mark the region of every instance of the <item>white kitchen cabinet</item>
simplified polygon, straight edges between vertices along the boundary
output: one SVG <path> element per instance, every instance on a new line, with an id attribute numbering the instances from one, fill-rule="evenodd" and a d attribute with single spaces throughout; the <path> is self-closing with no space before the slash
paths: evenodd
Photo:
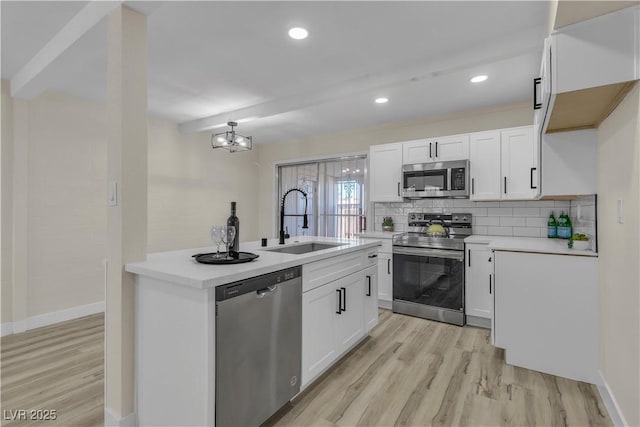
<path id="1" fill-rule="evenodd" d="M 533 126 L 526 126 L 495 131 L 475 133 L 470 135 L 470 156 L 471 200 L 535 200 L 539 193 L 539 149 Z"/>
<path id="2" fill-rule="evenodd" d="M 580 381 L 595 383 L 598 377 L 599 356 L 598 315 L 598 257 L 500 251 L 495 251 L 494 324 L 494 345 L 505 349 L 506 363 Z"/>
<path id="3" fill-rule="evenodd" d="M 393 257 L 392 253 L 388 253 L 380 252 L 378 255 L 378 262 L 377 266 L 378 272 L 377 276 L 378 282 L 378 303 L 380 307 L 390 309 L 393 297 L 392 291 L 393 277 Z"/>
<path id="4" fill-rule="evenodd" d="M 364 270 L 364 278 L 365 278 L 363 291 L 365 296 L 364 302 L 365 330 L 367 333 L 377 325 L 378 321 L 378 266 L 373 266 Z"/>
<path id="5" fill-rule="evenodd" d="M 403 153 L 403 147 L 402 143 L 385 144 L 370 146 L 369 159 L 369 174 L 370 190 L 369 199 L 373 202 L 393 202 L 402 201 L 401 192 Z"/>
<path id="6" fill-rule="evenodd" d="M 462 134 L 460 135 L 454 135 L 429 139 L 429 141 L 432 145 L 433 155 L 432 161 L 438 161 L 436 162 L 446 161 L 465 160 L 469 159 L 469 134 Z"/>
<path id="7" fill-rule="evenodd" d="M 433 149 L 433 145 L 429 145 L 430 140 L 424 139 L 408 141 L 402 142 L 403 150 L 403 160 L 404 164 L 428 163 L 434 161 Z"/>
<path id="8" fill-rule="evenodd" d="M 561 132 L 542 135 L 542 145 L 541 162 L 543 171 L 541 175 L 541 198 L 560 196 L 588 195 L 597 193 L 597 129 L 586 129 L 574 131 Z"/>
<path id="9" fill-rule="evenodd" d="M 322 284 L 314 280 L 315 288 L 305 287 L 303 278 L 302 311 L 302 370 L 301 387 L 306 386 L 361 340 L 378 323 L 377 298 L 377 248 L 372 250 L 353 252 L 360 255 L 362 261 L 357 271 L 339 278 L 333 277 Z M 309 264 L 316 264 L 331 260 L 339 263 L 338 257 Z M 303 265 L 303 275 L 311 269 L 305 270 Z M 321 277 L 330 278 L 329 274 Z M 327 270 L 332 267 L 324 265 Z M 367 295 L 370 288 L 371 296 Z"/>
<path id="10" fill-rule="evenodd" d="M 338 280 L 334 282 L 337 289 L 342 291 L 342 306 L 341 313 L 335 317 L 336 336 L 338 340 L 337 347 L 339 353 L 343 353 L 365 335 L 364 329 L 365 315 L 365 302 L 363 290 L 365 281 L 363 272 L 359 272 Z"/>
<path id="11" fill-rule="evenodd" d="M 501 158 L 500 154 L 501 138 L 499 131 L 490 131 L 471 134 L 470 139 L 470 154 L 471 200 L 499 200 L 501 196 L 501 185 L 500 181 L 501 177 L 500 166 Z"/>
<path id="12" fill-rule="evenodd" d="M 469 134 L 447 136 L 417 140 L 403 142 L 403 158 L 405 164 L 425 163 L 460 160 L 465 160 L 469 158 Z"/>
<path id="13" fill-rule="evenodd" d="M 465 313 L 467 317 L 467 323 L 477 326 L 490 327 L 493 310 L 493 265 L 491 260 L 493 253 L 488 249 L 488 244 L 466 244 L 466 257 L 467 264 L 465 268 Z"/>
<path id="14" fill-rule="evenodd" d="M 538 186 L 536 185 L 538 172 L 537 164 L 538 150 L 536 145 L 532 126 L 501 130 L 501 162 L 502 186 L 501 199 L 506 200 L 519 200 L 534 199 L 538 193 Z"/>
<path id="15" fill-rule="evenodd" d="M 541 115 L 540 127 L 542 133 L 564 131 L 589 128 L 597 128 L 600 124 L 623 98 L 633 81 L 640 79 L 640 6 L 633 6 L 560 28 L 546 39 L 543 53 Z"/>
<path id="16" fill-rule="evenodd" d="M 336 317 L 340 307 L 340 293 L 337 287 L 325 285 L 302 294 L 303 315 L 302 336 L 302 375 L 301 382 L 303 386 L 326 369 L 338 357 L 338 341 L 336 337 Z"/>

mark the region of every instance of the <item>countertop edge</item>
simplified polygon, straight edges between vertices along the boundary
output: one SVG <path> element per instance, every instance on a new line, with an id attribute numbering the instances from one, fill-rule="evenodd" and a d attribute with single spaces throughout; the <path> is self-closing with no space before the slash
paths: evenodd
<path id="1" fill-rule="evenodd" d="M 174 284 L 199 289 L 206 289 L 261 275 L 288 268 L 303 265 L 357 251 L 369 249 L 383 244 L 380 239 L 365 237 L 358 239 L 360 244 L 342 248 L 325 253 L 321 251 L 309 254 L 301 258 L 293 258 L 289 260 L 275 264 L 271 264 L 252 268 L 251 262 L 245 264 L 248 270 L 240 272 L 234 272 L 224 276 L 201 280 L 176 274 L 161 271 L 145 266 L 148 261 L 142 261 L 125 264 L 125 271 L 138 275 L 144 276 Z M 260 251 L 259 248 L 251 250 Z"/>
<path id="2" fill-rule="evenodd" d="M 486 244 L 492 250 L 531 253 L 561 255 L 591 257 L 598 258 L 598 253 L 591 250 L 581 250 L 557 247 L 559 241 L 551 239 L 523 237 L 499 236 L 473 235 L 465 238 L 465 244 Z M 562 241 L 564 247 L 566 241 Z"/>

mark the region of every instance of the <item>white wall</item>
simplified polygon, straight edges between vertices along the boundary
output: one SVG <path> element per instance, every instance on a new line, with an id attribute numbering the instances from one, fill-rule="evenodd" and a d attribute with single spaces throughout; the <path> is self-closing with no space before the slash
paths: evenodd
<path id="1" fill-rule="evenodd" d="M 14 289 L 20 288 L 16 295 L 26 295 L 27 316 L 30 317 L 104 301 L 104 274 L 102 261 L 106 256 L 106 106 L 60 94 L 48 93 L 28 102 L 28 198 L 27 221 L 28 265 L 26 283 L 12 283 L 11 265 L 21 260 L 12 259 L 11 244 L 11 190 L 12 111 L 7 82 L 2 83 L 2 323 L 21 320 L 12 315 L 11 298 Z M 207 134 L 185 136 L 178 133 L 177 124 L 157 119 L 149 119 L 148 252 L 209 245 L 210 225 L 225 222 L 229 214 L 229 201 L 237 200 L 243 240 L 257 240 L 257 152 L 231 154 L 226 151 L 212 151 Z"/>
<path id="2" fill-rule="evenodd" d="M 148 208 L 149 252 L 211 245 L 210 229 L 213 224 L 224 225 L 230 213 L 230 201 L 237 201 L 237 215 L 240 221 L 240 241 L 257 240 L 258 208 L 257 192 L 258 172 L 256 151 L 232 153 L 222 149 L 213 150 L 210 145 L 210 134 L 181 135 L 175 123 L 151 119 L 149 129 L 149 204 Z"/>
<path id="3" fill-rule="evenodd" d="M 504 106 L 467 111 L 405 122 L 390 123 L 364 129 L 358 129 L 332 134 L 320 135 L 304 139 L 258 146 L 259 162 L 259 196 L 261 211 L 259 229 L 262 237 L 274 237 L 276 211 L 274 174 L 275 174 L 274 162 L 278 161 L 319 156 L 333 157 L 341 153 L 368 152 L 369 146 L 379 144 L 431 137 L 473 132 L 532 124 L 533 116 L 530 103 L 518 103 Z"/>
<path id="4" fill-rule="evenodd" d="M 628 425 L 640 426 L 640 262 L 640 213 L 640 85 L 636 83 L 634 88 L 617 108 L 598 128 L 598 215 L 601 357 L 601 371 Z M 624 200 L 624 220 L 622 224 L 617 223 L 617 200 Z"/>

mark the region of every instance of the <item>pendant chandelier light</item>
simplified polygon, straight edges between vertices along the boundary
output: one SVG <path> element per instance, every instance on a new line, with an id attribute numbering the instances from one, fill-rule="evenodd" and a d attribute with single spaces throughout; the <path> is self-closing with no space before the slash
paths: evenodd
<path id="1" fill-rule="evenodd" d="M 225 148 L 231 152 L 244 151 L 252 150 L 252 136 L 244 136 L 237 133 L 234 129 L 238 124 L 235 122 L 231 121 L 226 123 L 232 129 L 225 132 L 213 134 L 211 140 L 211 145 L 213 149 L 220 148 Z"/>

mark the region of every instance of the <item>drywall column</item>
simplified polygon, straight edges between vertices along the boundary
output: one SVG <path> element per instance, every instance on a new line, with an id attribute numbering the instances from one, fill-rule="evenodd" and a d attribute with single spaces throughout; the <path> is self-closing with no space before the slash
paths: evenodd
<path id="1" fill-rule="evenodd" d="M 27 328 L 26 320 L 28 316 L 27 309 L 28 269 L 28 208 L 29 142 L 28 119 L 28 108 L 27 101 L 15 99 L 13 103 L 13 130 L 14 134 L 13 155 L 13 229 L 12 244 L 13 248 L 12 259 L 12 303 L 13 333 L 24 332 Z"/>
<path id="2" fill-rule="evenodd" d="M 2 327 L 0 331 L 0 335 L 12 334 L 13 324 L 13 292 L 12 287 L 13 281 L 12 277 L 13 249 L 13 160 L 13 101 L 9 93 L 9 84 L 8 80 L 2 80 L 2 97 L 1 112 L 2 116 L 1 129 L 1 188 L 0 192 L 1 196 L 0 208 L 1 226 L 0 236 L 1 246 L 0 250 L 1 258 L 1 268 L 0 275 L 1 281 L 0 302 L 0 308 Z"/>
<path id="3" fill-rule="evenodd" d="M 108 185 L 114 181 L 117 185 L 117 202 L 114 207 L 109 203 L 107 215 L 107 247 L 108 261 L 106 290 L 105 425 L 134 423 L 134 276 L 124 271 L 124 265 L 129 262 L 144 260 L 146 255 L 147 232 L 147 36 L 145 16 L 126 7 L 120 6 L 108 16 L 107 55 L 107 110 L 108 130 L 107 171 Z"/>

